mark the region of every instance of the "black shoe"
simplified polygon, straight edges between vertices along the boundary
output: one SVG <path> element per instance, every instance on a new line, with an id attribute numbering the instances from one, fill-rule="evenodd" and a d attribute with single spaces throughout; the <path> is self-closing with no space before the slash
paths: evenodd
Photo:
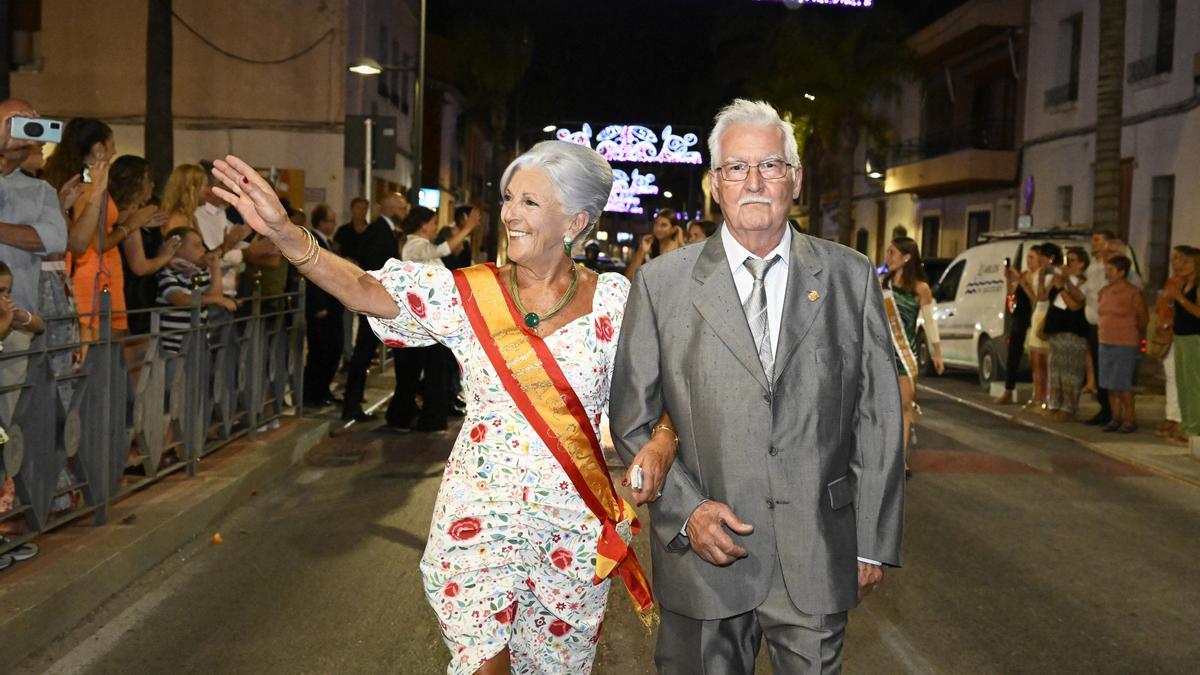
<path id="1" fill-rule="evenodd" d="M 342 421 L 347 422 L 352 421 L 361 423 L 375 420 L 375 415 L 372 413 L 367 413 L 361 410 L 358 411 L 348 413 L 344 411 L 341 417 Z"/>
<path id="2" fill-rule="evenodd" d="M 336 404 L 340 405 L 344 402 L 343 398 L 332 394 L 330 394 L 324 397 L 326 401 L 332 404 Z"/>
<path id="3" fill-rule="evenodd" d="M 309 408 L 323 408 L 329 406 L 331 402 L 325 399 L 305 399 L 303 406 Z"/>
<path id="4" fill-rule="evenodd" d="M 1111 417 L 1102 413 L 1097 413 L 1096 415 L 1084 422 L 1084 424 L 1092 426 L 1103 426 L 1109 424 L 1111 421 Z"/>
<path id="5" fill-rule="evenodd" d="M 1106 433 L 1110 433 L 1119 431 L 1121 429 L 1122 425 L 1118 422 L 1114 420 L 1105 425 L 1101 430 Z"/>

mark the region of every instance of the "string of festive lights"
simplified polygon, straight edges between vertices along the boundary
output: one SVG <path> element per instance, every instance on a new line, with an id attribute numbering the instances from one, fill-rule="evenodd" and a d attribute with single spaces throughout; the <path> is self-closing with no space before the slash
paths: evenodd
<path id="1" fill-rule="evenodd" d="M 594 149 L 611 162 L 659 163 L 664 164 L 703 164 L 700 152 L 688 149 L 698 144 L 699 139 L 696 134 L 688 132 L 681 136 L 674 133 L 671 125 L 667 125 L 662 131 L 661 146 L 659 137 L 647 127 L 638 125 L 608 125 L 595 135 L 596 143 Z M 556 139 L 592 148 L 592 127 L 585 122 L 579 132 L 559 128 L 556 133 Z"/>

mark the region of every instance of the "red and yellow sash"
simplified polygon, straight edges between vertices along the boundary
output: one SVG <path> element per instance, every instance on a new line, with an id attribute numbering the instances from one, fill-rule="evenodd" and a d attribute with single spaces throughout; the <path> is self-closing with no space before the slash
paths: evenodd
<path id="1" fill-rule="evenodd" d="M 619 573 L 639 613 L 648 621 L 653 613 L 653 598 L 648 581 L 629 543 L 640 527 L 633 508 L 616 493 L 599 441 L 584 407 L 544 342 L 523 327 L 523 321 L 502 285 L 494 266 L 485 264 L 454 270 L 454 279 L 472 328 L 504 386 L 520 411 L 560 464 L 590 510 L 603 524 L 598 546 L 594 584 L 606 579 L 615 572 Z"/>

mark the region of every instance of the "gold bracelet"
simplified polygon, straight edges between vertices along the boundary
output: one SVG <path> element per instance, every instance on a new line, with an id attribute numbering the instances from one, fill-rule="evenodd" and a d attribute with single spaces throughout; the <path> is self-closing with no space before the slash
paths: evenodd
<path id="1" fill-rule="evenodd" d="M 290 264 L 298 268 L 316 259 L 319 255 L 320 247 L 317 242 L 315 237 L 308 228 L 300 228 L 304 233 L 308 240 L 308 247 L 305 254 L 300 259 L 294 259 L 285 255 L 284 256 Z"/>
<path id="2" fill-rule="evenodd" d="M 679 442 L 679 437 L 672 428 L 664 424 L 660 424 L 653 427 L 651 433 L 652 438 L 658 430 L 664 430 L 671 434 L 673 438 L 676 448 L 678 448 Z"/>

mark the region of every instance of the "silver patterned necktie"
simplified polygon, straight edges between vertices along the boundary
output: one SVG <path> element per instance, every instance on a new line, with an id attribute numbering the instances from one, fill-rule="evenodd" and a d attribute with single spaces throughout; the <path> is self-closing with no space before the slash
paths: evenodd
<path id="1" fill-rule="evenodd" d="M 749 255 L 743 263 L 753 276 L 753 285 L 750 294 L 743 305 L 744 310 L 757 350 L 759 358 L 768 382 L 772 381 L 774 359 L 767 307 L 767 299 L 765 285 L 765 278 L 771 267 L 781 259 L 778 255 L 774 255 L 768 261 Z"/>

